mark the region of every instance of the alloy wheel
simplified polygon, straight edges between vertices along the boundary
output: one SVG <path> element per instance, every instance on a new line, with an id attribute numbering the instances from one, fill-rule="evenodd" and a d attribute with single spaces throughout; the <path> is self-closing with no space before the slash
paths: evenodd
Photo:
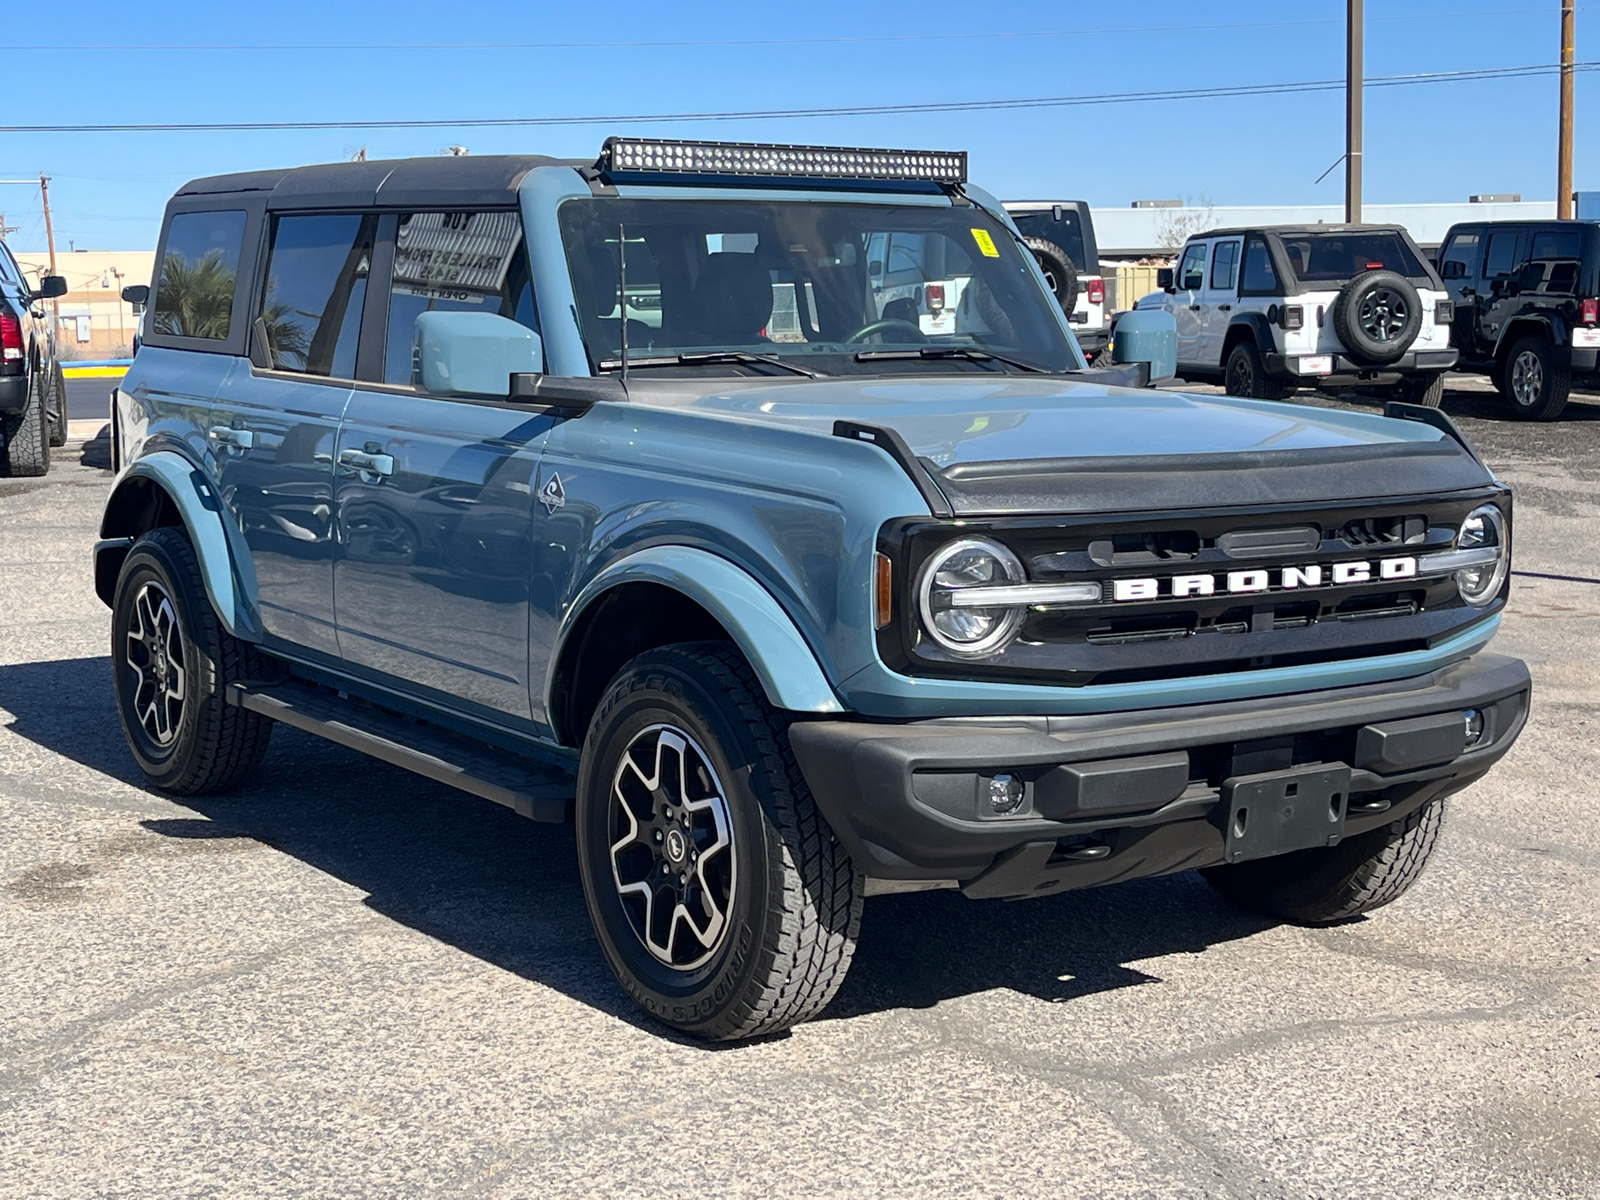
<path id="1" fill-rule="evenodd" d="M 142 584 L 135 598 L 126 640 L 126 657 L 132 676 L 134 714 L 146 736 L 159 748 L 166 749 L 176 742 L 188 696 L 186 648 L 172 600 L 161 585 L 153 581 Z"/>
<path id="2" fill-rule="evenodd" d="M 1515 357 L 1510 373 L 1510 388 L 1514 402 L 1523 407 L 1531 407 L 1538 403 L 1544 388 L 1544 377 L 1543 364 L 1539 355 L 1532 350 L 1524 350 Z"/>
<path id="3" fill-rule="evenodd" d="M 1362 298 L 1357 315 L 1357 323 L 1363 332 L 1377 343 L 1386 344 L 1394 341 L 1402 336 L 1409 320 L 1409 307 L 1404 296 L 1392 289 L 1381 287 L 1373 290 Z"/>
<path id="4" fill-rule="evenodd" d="M 1233 357 L 1229 365 L 1229 381 L 1228 394 L 1238 397 L 1250 397 L 1253 393 L 1253 368 L 1244 354 L 1238 354 Z"/>
<path id="5" fill-rule="evenodd" d="M 672 725 L 656 724 L 636 734 L 621 757 L 611 783 L 608 813 L 608 841 L 613 880 L 634 933 L 655 959 L 677 970 L 691 970 L 704 964 L 718 950 L 728 930 L 737 882 L 732 823 L 724 790 L 706 752 L 688 733 Z"/>

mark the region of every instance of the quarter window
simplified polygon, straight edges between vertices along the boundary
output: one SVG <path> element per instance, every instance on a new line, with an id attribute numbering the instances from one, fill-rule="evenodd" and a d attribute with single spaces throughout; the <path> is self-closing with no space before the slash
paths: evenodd
<path id="1" fill-rule="evenodd" d="M 1219 242 L 1212 257 L 1211 288 L 1221 290 L 1233 290 L 1237 284 L 1238 260 L 1241 243 L 1237 241 Z"/>
<path id="2" fill-rule="evenodd" d="M 400 215 L 387 325 L 383 382 L 405 384 L 413 382 L 413 344 L 416 318 L 425 311 L 489 312 L 508 317 L 537 332 L 538 325 L 526 255 L 523 249 L 520 215 L 515 211 L 485 212 L 421 212 Z"/>
<path id="3" fill-rule="evenodd" d="M 273 366 L 277 369 L 338 378 L 353 378 L 362 312 L 371 265 L 377 218 L 350 213 L 281 217 L 275 222 L 261 314 Z"/>
<path id="4" fill-rule="evenodd" d="M 1259 238 L 1251 238 L 1245 247 L 1244 276 L 1241 289 L 1243 294 L 1272 295 L 1278 293 L 1278 281 L 1267 244 Z"/>
<path id="5" fill-rule="evenodd" d="M 236 209 L 175 215 L 171 220 L 158 278 L 152 321 L 153 332 L 174 336 L 219 341 L 228 339 L 247 213 Z"/>
<path id="6" fill-rule="evenodd" d="M 1566 230 L 1539 230 L 1534 233 L 1528 267 L 1532 275 L 1531 284 L 1543 293 L 1572 294 L 1576 292 L 1582 253 L 1582 232 L 1576 229 Z"/>
<path id="7" fill-rule="evenodd" d="M 1186 247 L 1178 273 L 1178 288 L 1185 290 L 1200 290 L 1204 285 L 1204 270 L 1207 246 L 1203 243 L 1196 243 Z"/>

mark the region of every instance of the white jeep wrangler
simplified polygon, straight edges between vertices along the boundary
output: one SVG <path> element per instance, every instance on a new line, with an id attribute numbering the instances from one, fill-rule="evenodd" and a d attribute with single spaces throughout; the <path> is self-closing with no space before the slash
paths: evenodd
<path id="1" fill-rule="evenodd" d="M 1178 329 L 1178 372 L 1186 378 L 1224 382 L 1228 395 L 1277 400 L 1301 387 L 1386 386 L 1394 399 L 1437 408 L 1443 395 L 1443 373 L 1458 360 L 1449 340 L 1454 307 L 1433 267 L 1401 226 L 1317 225 L 1215 230 L 1189 238 L 1176 267 L 1157 274 L 1163 290 L 1141 298 L 1137 309 L 1161 308 L 1173 313 Z"/>

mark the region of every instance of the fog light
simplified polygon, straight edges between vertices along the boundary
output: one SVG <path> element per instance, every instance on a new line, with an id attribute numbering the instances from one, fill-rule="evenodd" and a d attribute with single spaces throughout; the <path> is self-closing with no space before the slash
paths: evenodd
<path id="1" fill-rule="evenodd" d="M 989 779 L 989 805 L 992 812 L 997 815 L 1005 815 L 1014 813 L 1020 809 L 1025 797 L 1025 786 L 1023 780 L 1011 774 L 999 774 Z"/>
<path id="2" fill-rule="evenodd" d="M 1476 709 L 1467 709 L 1463 714 L 1465 729 L 1465 747 L 1471 748 L 1479 744 L 1483 739 L 1486 726 L 1483 712 Z"/>

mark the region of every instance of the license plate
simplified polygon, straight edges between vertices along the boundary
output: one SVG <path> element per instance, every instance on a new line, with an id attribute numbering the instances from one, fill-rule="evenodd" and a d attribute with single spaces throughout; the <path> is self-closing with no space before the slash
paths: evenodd
<path id="1" fill-rule="evenodd" d="M 1332 356 L 1309 356 L 1299 358 L 1299 370 L 1301 374 L 1313 375 L 1330 374 L 1333 368 Z"/>
<path id="2" fill-rule="evenodd" d="M 1600 327 L 1580 327 L 1573 330 L 1572 343 L 1574 347 L 1585 348 L 1593 348 L 1600 347 Z"/>
<path id="3" fill-rule="evenodd" d="M 1225 862 L 1232 863 L 1336 844 L 1343 838 L 1352 770 L 1345 764 L 1317 764 L 1227 779 L 1215 814 L 1223 823 Z"/>

